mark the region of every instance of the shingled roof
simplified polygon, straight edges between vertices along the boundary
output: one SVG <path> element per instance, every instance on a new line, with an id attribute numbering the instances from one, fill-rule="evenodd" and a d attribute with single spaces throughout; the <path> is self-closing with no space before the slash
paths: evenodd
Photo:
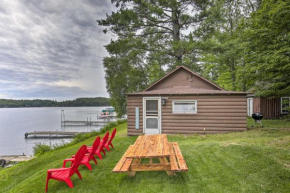
<path id="1" fill-rule="evenodd" d="M 189 95 L 193 94 L 197 95 L 208 94 L 221 94 L 225 95 L 230 94 L 247 94 L 247 92 L 240 92 L 221 90 L 216 90 L 202 89 L 194 88 L 187 86 L 176 86 L 172 87 L 156 90 L 147 91 L 131 93 L 128 93 L 128 95 Z"/>

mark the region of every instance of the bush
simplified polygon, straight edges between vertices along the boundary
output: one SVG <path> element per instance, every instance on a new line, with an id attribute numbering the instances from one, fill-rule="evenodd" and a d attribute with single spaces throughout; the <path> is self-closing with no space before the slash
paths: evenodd
<path id="1" fill-rule="evenodd" d="M 36 156 L 44 154 L 44 153 L 52 150 L 52 147 L 43 143 L 36 143 L 36 144 L 33 148 L 34 155 L 36 155 Z"/>
<path id="2" fill-rule="evenodd" d="M 290 113 L 287 113 L 289 114 L 283 116 L 283 119 L 287 120 L 285 121 L 290 121 Z M 290 107 L 286 107 L 288 108 L 283 108 L 288 111 L 288 112 L 290 112 Z"/>
<path id="3" fill-rule="evenodd" d="M 72 142 L 68 143 L 71 144 L 75 144 L 79 142 L 83 141 L 93 136 L 95 136 L 99 134 L 99 132 L 95 131 L 93 131 L 89 133 L 80 133 L 75 136 Z"/>

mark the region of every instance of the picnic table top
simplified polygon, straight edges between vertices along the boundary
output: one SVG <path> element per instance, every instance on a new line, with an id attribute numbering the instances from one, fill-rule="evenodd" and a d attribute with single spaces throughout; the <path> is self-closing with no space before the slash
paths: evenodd
<path id="1" fill-rule="evenodd" d="M 164 157 L 170 157 L 170 146 L 167 139 L 167 135 L 165 134 L 156 134 L 154 135 L 143 135 L 138 137 L 133 146 L 126 155 L 126 158 L 145 158 Z"/>

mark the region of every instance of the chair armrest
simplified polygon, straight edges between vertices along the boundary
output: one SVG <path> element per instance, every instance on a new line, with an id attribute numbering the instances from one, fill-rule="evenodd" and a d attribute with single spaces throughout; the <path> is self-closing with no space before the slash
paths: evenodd
<path id="1" fill-rule="evenodd" d="M 75 158 L 75 155 L 72 155 L 72 158 Z"/>
<path id="2" fill-rule="evenodd" d="M 49 173 L 53 172 L 64 171 L 69 169 L 71 168 L 59 168 L 55 169 L 50 169 L 46 171 Z"/>
<path id="3" fill-rule="evenodd" d="M 67 162 L 72 162 L 72 164 L 75 160 L 75 158 L 67 158 L 69 159 L 65 159 L 63 164 L 63 168 L 65 168 Z"/>

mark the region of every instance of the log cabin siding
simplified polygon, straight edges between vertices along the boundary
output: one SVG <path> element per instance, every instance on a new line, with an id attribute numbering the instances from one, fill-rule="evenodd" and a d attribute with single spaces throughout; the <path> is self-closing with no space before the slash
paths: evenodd
<path id="1" fill-rule="evenodd" d="M 189 95 L 181 95 L 167 96 L 165 95 L 160 97 L 166 97 L 166 105 L 161 107 L 162 133 L 169 134 L 177 134 L 184 133 L 182 134 L 199 133 L 223 133 L 233 131 L 242 131 L 246 130 L 247 122 L 246 118 L 247 112 L 247 100 L 246 95 Z M 143 134 L 143 96 L 133 96 L 129 95 L 127 102 L 128 126 L 128 135 L 138 135 Z M 172 100 L 197 100 L 197 114 L 172 114 Z M 140 127 L 137 131 L 135 128 L 135 107 L 139 107 L 139 123 Z"/>

